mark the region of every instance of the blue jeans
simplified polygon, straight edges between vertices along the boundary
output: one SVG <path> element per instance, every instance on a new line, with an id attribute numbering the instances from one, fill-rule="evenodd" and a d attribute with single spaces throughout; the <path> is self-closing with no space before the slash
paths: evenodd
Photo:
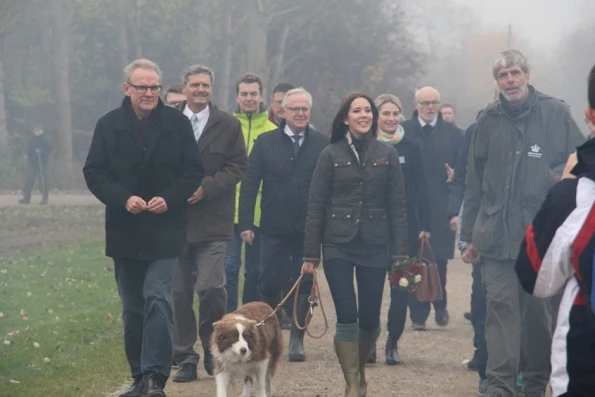
<path id="1" fill-rule="evenodd" d="M 240 232 L 237 223 L 234 227 L 234 238 L 228 242 L 227 247 L 225 261 L 227 303 L 227 313 L 232 312 L 237 309 L 238 303 L 238 288 L 239 274 L 242 262 L 241 251 L 243 242 L 240 236 Z M 258 285 L 261 266 L 260 243 L 260 233 L 258 227 L 254 231 L 255 237 L 252 245 L 245 245 L 244 284 L 244 288 L 242 300 L 243 304 L 259 300 Z"/>
<path id="2" fill-rule="evenodd" d="M 177 264 L 177 257 L 152 261 L 140 261 L 125 259 L 114 259 L 115 277 L 121 301 L 125 351 L 130 368 L 132 377 L 138 380 L 141 376 L 156 374 L 160 376 L 165 382 L 169 376 L 173 354 L 173 320 L 172 297 L 173 279 L 175 268 Z"/>
<path id="3" fill-rule="evenodd" d="M 478 367 L 479 376 L 484 380 L 485 374 L 488 354 L 487 349 L 485 335 L 486 307 L 486 291 L 483 283 L 482 270 L 482 264 L 472 264 L 472 280 L 471 307 L 471 320 L 474 331 L 474 346 L 476 351 L 474 356 Z"/>

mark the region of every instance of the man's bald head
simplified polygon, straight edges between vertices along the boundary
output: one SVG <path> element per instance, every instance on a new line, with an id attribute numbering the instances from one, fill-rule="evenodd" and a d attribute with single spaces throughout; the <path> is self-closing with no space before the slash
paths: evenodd
<path id="1" fill-rule="evenodd" d="M 416 108 L 421 119 L 428 123 L 430 123 L 434 121 L 439 111 L 440 103 L 440 93 L 434 87 L 427 86 L 418 90 L 415 95 Z"/>

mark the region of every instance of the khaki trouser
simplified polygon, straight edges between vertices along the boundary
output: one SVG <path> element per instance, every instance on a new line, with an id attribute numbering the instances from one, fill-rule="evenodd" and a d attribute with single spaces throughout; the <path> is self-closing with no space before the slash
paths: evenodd
<path id="1" fill-rule="evenodd" d="M 222 318 L 226 314 L 227 296 L 224 286 L 226 281 L 224 261 L 227 242 L 223 241 L 198 244 L 188 244 L 184 254 L 180 257 L 174 278 L 173 297 L 174 319 L 174 361 L 179 365 L 187 363 L 198 364 L 199 356 L 193 348 L 197 340 L 197 323 L 193 307 L 194 290 L 199 296 L 199 309 L 198 332 L 203 349 L 210 349 L 210 339 L 213 329 L 212 324 Z M 196 270 L 196 277 L 192 274 Z"/>
<path id="2" fill-rule="evenodd" d="M 550 371 L 550 352 L 552 336 L 551 304 L 549 300 L 533 297 L 521 289 L 512 260 L 505 261 L 493 260 L 484 258 L 482 262 L 483 266 L 483 276 L 487 294 L 487 312 L 485 330 L 488 355 L 486 374 L 489 396 L 515 397 L 515 382 L 521 360 L 524 390 L 527 395 L 539 395 L 544 392 L 548 382 Z"/>

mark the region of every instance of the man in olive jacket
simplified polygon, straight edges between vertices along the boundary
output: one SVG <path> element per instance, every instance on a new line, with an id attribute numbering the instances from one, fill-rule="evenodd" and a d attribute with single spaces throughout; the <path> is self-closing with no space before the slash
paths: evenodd
<path id="1" fill-rule="evenodd" d="M 514 264 L 525 233 L 550 188 L 560 178 L 566 158 L 585 140 L 564 102 L 537 91 L 529 85 L 530 69 L 526 59 L 520 52 L 512 50 L 501 53 L 494 63 L 493 74 L 501 90 L 499 100 L 489 105 L 480 117 L 471 141 L 460 239 L 469 243 L 463 258 L 467 263 L 476 263 L 480 257 L 487 294 L 487 313 L 485 329 L 488 354 L 487 373 L 487 396 L 514 396 L 516 375 L 522 347 L 523 385 L 526 396 L 541 396 L 547 384 L 550 368 L 549 362 L 551 339 L 551 309 L 549 301 L 532 297 L 521 290 L 515 273 Z"/>
<path id="2" fill-rule="evenodd" d="M 210 339 L 213 329 L 213 323 L 219 320 L 227 312 L 227 302 L 225 264 L 226 246 L 234 236 L 235 191 L 248 166 L 248 159 L 240 122 L 232 115 L 218 109 L 211 101 L 213 78 L 213 70 L 201 65 L 193 65 L 184 70 L 182 89 L 188 100 L 181 103 L 179 109 L 191 122 L 205 175 L 200 186 L 188 201 L 187 247 L 176 270 L 174 282 L 174 313 L 175 317 L 174 360 L 181 368 L 172 380 L 176 382 L 187 382 L 196 379 L 199 356 L 194 349 L 197 338 L 197 324 L 193 307 L 194 289 L 199 296 L 199 309 L 198 332 L 204 352 L 203 365 L 208 375 L 213 375 L 214 364 L 210 349 Z"/>
<path id="3" fill-rule="evenodd" d="M 173 343 L 172 338 L 173 318 L 171 298 L 174 273 L 178 256 L 182 253 L 186 238 L 186 214 L 187 200 L 201 183 L 203 172 L 189 120 L 175 109 L 165 106 L 159 98 L 161 87 L 161 71 L 155 63 L 145 59 L 138 59 L 126 67 L 125 97 L 120 108 L 111 111 L 98 121 L 83 171 L 88 188 L 106 207 L 105 225 L 106 229 L 106 255 L 114 259 L 115 277 L 121 299 L 125 349 L 134 383 L 121 397 L 165 396 L 163 389 L 170 373 Z"/>

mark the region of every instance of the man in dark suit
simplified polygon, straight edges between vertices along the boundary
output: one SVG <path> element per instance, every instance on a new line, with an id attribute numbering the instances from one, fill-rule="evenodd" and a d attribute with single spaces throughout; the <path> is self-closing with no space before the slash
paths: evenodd
<path id="1" fill-rule="evenodd" d="M 176 270 L 174 282 L 174 361 L 181 367 L 174 378 L 174 382 L 187 382 L 197 379 L 197 364 L 200 356 L 193 350 L 197 339 L 197 324 L 193 307 L 194 289 L 199 297 L 199 309 L 198 332 L 204 352 L 203 364 L 207 373 L 213 376 L 214 364 L 210 349 L 210 339 L 213 329 L 212 324 L 220 319 L 226 312 L 227 301 L 225 268 L 224 264 L 227 242 L 233 238 L 235 209 L 235 186 L 242 178 L 248 166 L 248 159 L 240 122 L 230 114 L 222 111 L 211 103 L 213 72 L 205 66 L 193 65 L 186 69 L 183 75 L 182 89 L 187 98 L 178 108 L 191 121 L 202 164 L 205 170 L 205 176 L 200 186 L 188 201 L 187 245 Z"/>
<path id="2" fill-rule="evenodd" d="M 22 204 L 29 204 L 33 187 L 35 183 L 35 180 L 39 174 L 40 188 L 42 195 L 41 205 L 47 204 L 49 191 L 47 176 L 48 162 L 48 158 L 52 151 L 52 147 L 43 130 L 39 125 L 33 129 L 33 135 L 28 143 L 26 153 L 24 157 L 27 163 L 26 175 L 26 179 L 23 191 L 23 197 L 18 202 Z"/>
<path id="3" fill-rule="evenodd" d="M 98 121 L 83 171 L 88 188 L 106 207 L 106 255 L 114 259 L 115 276 L 122 304 L 125 348 L 134 383 L 120 397 L 165 397 L 164 388 L 171 369 L 173 316 L 171 300 L 174 272 L 178 257 L 183 251 L 186 235 L 186 212 L 187 200 L 201 183 L 203 171 L 189 121 L 178 111 L 164 105 L 158 96 L 161 89 L 161 71 L 155 63 L 146 59 L 137 59 L 125 68 L 126 81 L 123 85 L 126 96 L 120 107 L 108 113 Z"/>
<path id="4" fill-rule="evenodd" d="M 435 318 L 437 326 L 446 326 L 449 321 L 449 314 L 447 308 L 446 277 L 448 260 L 454 258 L 454 249 L 455 233 L 450 229 L 448 217 L 448 204 L 450 192 L 449 184 L 452 180 L 461 134 L 457 127 L 442 120 L 440 112 L 440 93 L 432 87 L 424 87 L 417 91 L 415 95 L 416 109 L 411 119 L 403 123 L 406 136 L 416 141 L 421 150 L 427 185 L 429 189 L 431 213 L 432 244 L 436 257 L 442 288 L 443 300 L 434 302 Z M 414 330 L 425 330 L 425 324 L 430 312 L 430 304 L 416 301 L 409 307 Z"/>
<path id="5" fill-rule="evenodd" d="M 262 269 L 259 281 L 259 290 L 264 300 L 274 308 L 279 302 L 282 289 L 288 279 L 295 281 L 299 277 L 303 260 L 304 233 L 308 201 L 309 188 L 312 176 L 320 154 L 327 143 L 327 137 L 309 127 L 310 116 L 312 107 L 312 96 L 301 87 L 287 91 L 282 103 L 285 120 L 277 129 L 263 134 L 259 136 L 250 155 L 250 164 L 245 178 L 242 183 L 240 194 L 239 223 L 242 238 L 246 244 L 251 244 L 254 238 L 254 212 L 258 190 L 262 181 L 261 222 L 260 227 L 261 235 Z M 289 346 L 289 361 L 305 361 L 305 354 L 303 344 L 304 332 L 292 324 Z M 308 298 L 313 280 L 309 276 L 299 290 L 297 320 L 303 325 L 309 306 Z M 291 256 L 291 261 L 287 261 L 287 256 Z"/>

